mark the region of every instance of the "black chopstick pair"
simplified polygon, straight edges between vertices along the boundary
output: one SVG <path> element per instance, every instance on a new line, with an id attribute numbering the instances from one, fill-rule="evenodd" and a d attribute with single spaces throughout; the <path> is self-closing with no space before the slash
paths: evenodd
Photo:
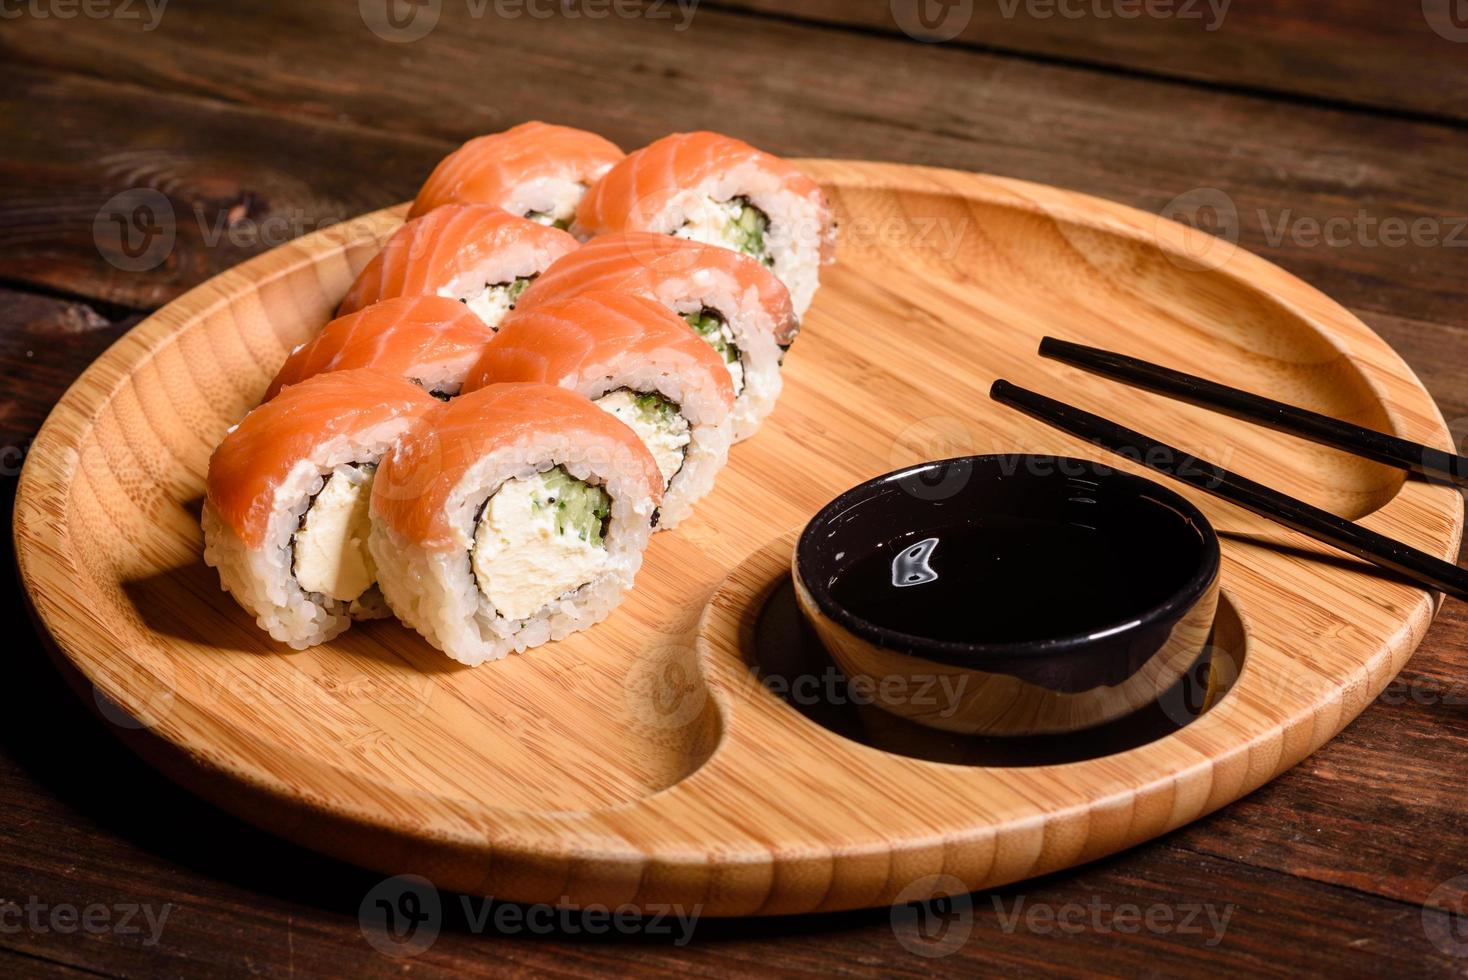
<path id="1" fill-rule="evenodd" d="M 1251 511 L 1430 588 L 1468 601 L 1468 571 L 1407 545 L 1115 423 L 1000 379 L 991 387 L 990 396 L 1041 421 Z M 1413 472 L 1462 487 L 1468 485 L 1468 458 L 1395 437 L 1124 355 L 1046 337 L 1040 344 L 1041 354 L 1117 380 Z"/>

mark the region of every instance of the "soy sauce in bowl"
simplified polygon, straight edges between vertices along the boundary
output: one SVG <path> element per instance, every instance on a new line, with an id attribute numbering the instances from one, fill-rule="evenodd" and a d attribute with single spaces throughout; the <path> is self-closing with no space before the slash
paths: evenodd
<path id="1" fill-rule="evenodd" d="M 1160 604 L 1186 579 L 1195 548 L 1155 550 L 1124 540 L 1104 529 L 1073 521 L 997 514 L 912 530 L 880 543 L 840 568 L 830 585 L 832 599 L 876 626 L 904 634 L 959 643 L 1008 643 L 1092 632 Z"/>

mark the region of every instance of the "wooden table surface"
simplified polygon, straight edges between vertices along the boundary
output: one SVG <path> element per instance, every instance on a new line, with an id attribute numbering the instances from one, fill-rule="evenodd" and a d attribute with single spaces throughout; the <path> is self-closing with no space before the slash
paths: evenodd
<path id="1" fill-rule="evenodd" d="M 1468 25 L 1449 0 L 1394 5 L 1357 0 L 1117 0 L 736 0 L 635 5 L 629 0 L 390 0 L 160 2 L 139 0 L 5 0 L 0 7 L 0 471 L 7 509 L 30 441 L 54 401 L 90 360 L 148 312 L 217 272 L 294 236 L 409 197 L 437 158 L 463 138 L 535 117 L 593 129 L 630 148 L 671 130 L 718 127 L 780 154 L 885 159 L 991 172 L 1064 186 L 1211 226 L 1333 295 L 1394 344 L 1434 394 L 1461 445 L 1468 433 Z M 686 944 L 679 928 L 645 922 L 600 935 L 588 919 L 532 927 L 456 895 L 441 895 L 443 926 L 429 947 L 411 956 L 380 953 L 364 936 L 358 911 L 381 878 L 283 844 L 192 799 L 129 755 L 58 680 L 31 626 L 7 555 L 0 601 L 13 624 L 9 678 L 0 695 L 0 975 L 402 975 L 532 973 L 988 972 L 1458 974 L 1468 972 L 1468 836 L 1468 613 L 1449 602 L 1400 679 L 1336 740 L 1280 779 L 1220 813 L 1154 842 L 1076 871 L 958 900 L 941 918 L 885 910 L 780 920 L 697 921 Z M 127 222 L 131 243 L 152 224 L 173 234 L 171 248 L 118 250 Z M 159 191 L 166 204 L 140 211 L 141 189 Z"/>

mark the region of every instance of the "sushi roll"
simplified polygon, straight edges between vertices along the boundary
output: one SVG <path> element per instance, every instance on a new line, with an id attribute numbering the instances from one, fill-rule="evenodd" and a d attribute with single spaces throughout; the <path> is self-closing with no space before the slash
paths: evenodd
<path id="1" fill-rule="evenodd" d="M 820 187 L 790 164 L 738 140 L 708 131 L 671 135 L 627 156 L 593 186 L 580 204 L 572 231 L 582 238 L 631 230 L 673 235 L 742 252 L 766 264 L 789 287 L 797 316 L 805 315 L 819 286 L 819 266 L 834 257 L 835 227 L 828 202 Z"/>
<path id="2" fill-rule="evenodd" d="M 367 548 L 370 494 L 376 465 L 391 445 L 426 411 L 440 403 L 414 384 L 369 369 L 325 373 L 284 389 L 277 397 L 252 411 L 218 445 L 209 462 L 202 518 L 206 563 L 218 570 L 222 585 L 276 639 L 300 650 L 327 641 L 345 631 L 354 619 L 380 618 L 388 614 L 376 585 L 376 569 Z"/>
<path id="3" fill-rule="evenodd" d="M 403 296 L 385 300 L 329 322 L 317 337 L 295 349 L 277 374 L 266 394 L 267 401 L 286 387 L 327 372 L 366 368 L 400 377 L 443 399 L 458 394 L 465 376 L 495 332 L 462 303 L 438 296 Z"/>
<path id="4" fill-rule="evenodd" d="M 400 296 L 437 295 L 462 302 L 488 326 L 495 328 L 530 282 L 554 261 L 578 247 L 578 242 L 566 232 L 536 223 L 488 205 L 446 205 L 407 223 L 393 234 L 381 252 L 370 261 L 348 291 L 337 312 L 340 317 L 380 301 Z"/>
<path id="5" fill-rule="evenodd" d="M 782 388 L 781 367 L 783 356 L 799 330 L 788 290 L 762 263 L 742 253 L 646 231 L 599 236 L 555 262 L 522 297 L 516 309 L 530 310 L 545 302 L 604 289 L 637 294 L 656 301 L 684 319 L 724 360 L 735 392 L 732 438 L 736 443 L 751 436 L 774 407 Z"/>
<path id="6" fill-rule="evenodd" d="M 692 331 L 685 322 L 656 302 L 633 294 L 601 291 L 548 302 L 509 317 L 465 382 L 465 391 L 503 382 L 534 382 L 554 384 L 575 391 L 629 426 L 648 448 L 660 474 L 664 491 L 657 524 L 661 530 L 675 526 L 691 513 L 694 503 L 709 491 L 727 458 L 731 435 L 733 386 L 722 357 Z"/>
<path id="7" fill-rule="evenodd" d="M 568 390 L 543 384 L 500 384 L 467 393 L 430 411 L 382 461 L 372 492 L 370 549 L 380 571 L 381 591 L 397 616 L 453 659 L 472 666 L 570 635 L 605 618 L 629 589 L 640 566 L 662 487 L 656 464 L 630 429 Z"/>
<path id="8" fill-rule="evenodd" d="M 625 156 L 620 148 L 600 136 L 577 129 L 538 122 L 528 122 L 503 132 L 471 139 L 441 161 L 420 190 L 408 217 L 417 218 L 444 204 L 468 203 L 492 205 L 536 222 L 565 230 L 569 227 L 576 208 L 588 187 Z"/>

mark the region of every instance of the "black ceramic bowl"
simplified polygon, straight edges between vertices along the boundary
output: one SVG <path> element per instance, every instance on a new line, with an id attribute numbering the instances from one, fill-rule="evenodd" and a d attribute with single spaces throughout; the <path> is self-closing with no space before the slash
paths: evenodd
<path id="1" fill-rule="evenodd" d="M 1220 554 L 1217 537 L 1202 512 L 1176 493 L 1149 480 L 1085 460 L 1048 456 L 1002 455 L 968 457 L 921 464 L 865 482 L 834 499 L 809 522 L 792 559 L 796 591 L 802 610 L 850 681 L 883 709 L 928 726 L 956 732 L 1013 735 L 1079 731 L 1120 717 L 1156 700 L 1197 660 L 1207 641 L 1217 607 Z"/>

